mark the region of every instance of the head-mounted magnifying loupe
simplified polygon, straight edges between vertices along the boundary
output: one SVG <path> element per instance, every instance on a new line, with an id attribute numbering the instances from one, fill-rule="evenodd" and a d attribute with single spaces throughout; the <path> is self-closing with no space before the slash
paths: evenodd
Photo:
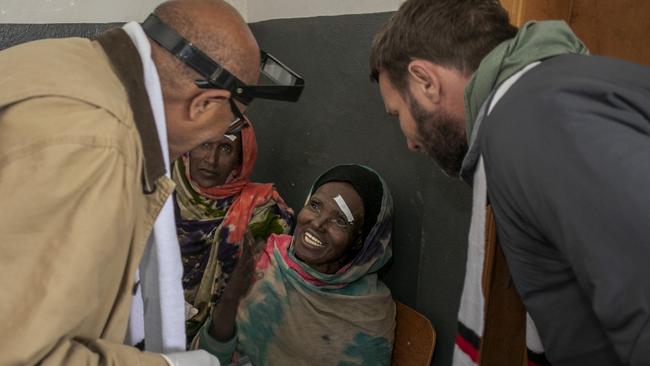
<path id="1" fill-rule="evenodd" d="M 271 85 L 247 85 L 191 43 L 182 37 L 173 29 L 160 20 L 155 14 L 151 14 L 142 25 L 146 34 L 157 43 L 204 77 L 206 79 L 194 81 L 199 88 L 212 88 L 229 90 L 235 100 L 247 105 L 255 98 L 259 98 L 294 102 L 298 100 L 304 86 L 304 79 L 267 52 L 261 51 L 261 69 L 262 81 L 268 81 Z"/>

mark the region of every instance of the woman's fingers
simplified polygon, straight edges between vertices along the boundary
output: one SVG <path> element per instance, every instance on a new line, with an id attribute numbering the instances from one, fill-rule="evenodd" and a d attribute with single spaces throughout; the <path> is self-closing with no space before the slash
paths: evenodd
<path id="1" fill-rule="evenodd" d="M 254 240 L 250 230 L 247 230 L 244 237 L 243 244 L 242 246 L 244 251 L 246 251 L 247 254 L 252 255 L 252 254 L 254 250 L 253 246 L 254 244 Z"/>

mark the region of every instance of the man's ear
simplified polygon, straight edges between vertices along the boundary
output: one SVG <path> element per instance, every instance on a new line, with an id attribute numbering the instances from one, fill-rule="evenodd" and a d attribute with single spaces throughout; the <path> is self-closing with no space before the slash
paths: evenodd
<path id="1" fill-rule="evenodd" d="M 226 101 L 230 98 L 231 94 L 230 91 L 222 89 L 205 89 L 193 97 L 190 102 L 189 109 L 189 115 L 191 120 L 196 120 L 198 119 L 207 112 L 212 112 L 221 105 L 227 105 Z"/>
<path id="2" fill-rule="evenodd" d="M 436 69 L 437 65 L 425 60 L 417 59 L 410 62 L 407 68 L 414 88 L 422 92 L 425 97 L 434 103 L 438 103 L 440 100 L 440 91 L 441 81 Z"/>

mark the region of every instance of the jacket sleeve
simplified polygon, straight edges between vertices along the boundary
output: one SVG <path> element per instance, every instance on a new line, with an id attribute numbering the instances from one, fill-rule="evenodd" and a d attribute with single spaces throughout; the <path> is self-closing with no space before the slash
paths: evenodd
<path id="1" fill-rule="evenodd" d="M 36 119 L 46 116 L 26 113 L 26 107 L 4 110 L 0 123 L 3 132 L 0 143 L 0 287 L 0 365 L 168 365 L 159 354 L 141 352 L 134 348 L 121 344 L 128 319 L 128 306 L 124 306 L 125 296 L 130 296 L 128 280 L 133 277 L 127 271 L 129 261 L 140 260 L 131 256 L 135 219 L 132 200 L 125 187 L 139 181 L 135 166 L 130 166 L 114 137 L 103 137 L 78 125 L 66 132 L 46 136 L 34 127 L 30 134 L 21 132 Z M 118 125 L 111 115 L 96 107 L 80 108 L 63 104 L 68 112 L 58 119 L 50 118 L 50 123 L 65 123 L 77 120 L 113 128 Z M 15 145 L 16 139 L 23 139 L 20 145 Z"/>
<path id="2" fill-rule="evenodd" d="M 557 321 L 571 317 L 595 316 L 596 321 L 613 346 L 622 363 L 628 365 L 646 365 L 650 364 L 650 255 L 650 124 L 641 111 L 648 106 L 634 105 L 632 98 L 607 92 L 600 94 L 595 91 L 575 93 L 564 89 L 563 93 L 546 93 L 527 98 L 521 95 L 511 100 L 487 122 L 496 124 L 486 136 L 486 169 L 488 173 L 488 187 L 501 212 L 509 212 L 516 226 L 527 226 L 526 232 L 541 243 L 548 242 L 561 254 L 568 266 L 551 268 L 543 245 L 537 246 L 535 257 L 519 269 L 526 271 L 540 263 L 548 269 L 546 273 L 530 276 L 540 283 L 559 275 L 575 278 L 580 289 L 575 295 L 575 303 L 586 301 L 591 311 L 584 315 L 577 307 L 573 314 L 547 314 Z M 503 239 L 517 245 L 519 238 L 504 235 Z M 578 338 L 594 337 L 594 332 L 586 332 Z M 520 253 L 531 249 L 518 247 L 512 250 Z M 555 334 L 562 338 L 561 325 Z M 565 282 L 558 285 L 566 289 L 570 283 Z M 572 338 L 568 343 L 581 341 Z"/>

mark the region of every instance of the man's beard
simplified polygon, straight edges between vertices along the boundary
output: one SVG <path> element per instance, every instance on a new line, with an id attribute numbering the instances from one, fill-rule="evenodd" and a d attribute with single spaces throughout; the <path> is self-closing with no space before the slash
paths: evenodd
<path id="1" fill-rule="evenodd" d="M 468 148 L 465 130 L 465 121 L 455 117 L 443 110 L 439 110 L 434 112 L 430 112 L 421 107 L 412 95 L 408 95 L 408 100 L 410 112 L 417 125 L 417 131 L 426 154 L 433 158 L 444 172 L 451 177 L 459 177 L 463 159 L 467 152 Z"/>

